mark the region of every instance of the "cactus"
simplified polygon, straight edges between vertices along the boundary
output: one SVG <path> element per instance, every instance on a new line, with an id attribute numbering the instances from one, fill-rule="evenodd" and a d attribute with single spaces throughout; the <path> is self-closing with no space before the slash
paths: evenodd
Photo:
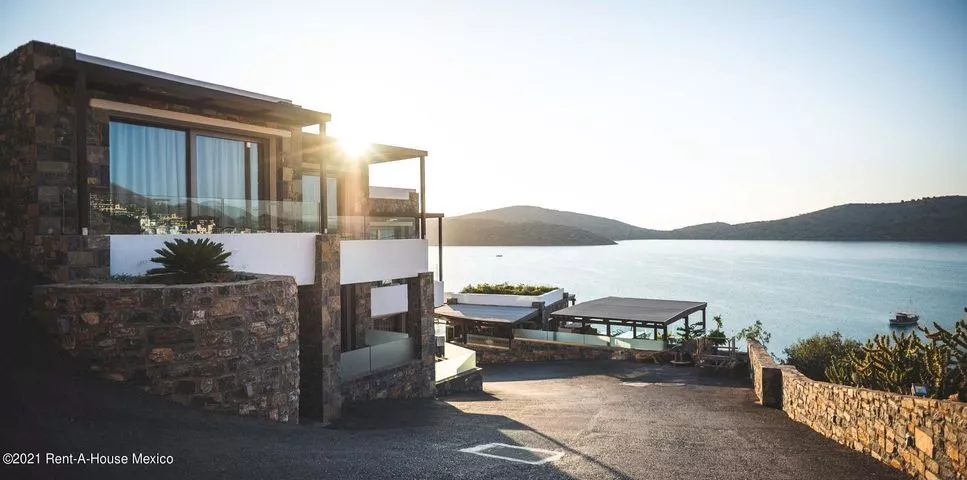
<path id="1" fill-rule="evenodd" d="M 949 378 L 947 386 L 951 393 L 957 393 L 961 401 L 967 401 L 967 315 L 955 324 L 953 332 L 947 330 L 938 324 L 934 323 L 935 332 L 931 332 L 924 328 L 920 330 L 932 341 L 934 346 L 946 349 L 949 354 L 948 364 L 943 366 L 948 369 Z"/>
<path id="2" fill-rule="evenodd" d="M 854 377 L 855 373 L 854 364 L 854 356 L 851 351 L 844 356 L 833 359 L 830 364 L 826 367 L 825 372 L 826 378 L 831 382 L 846 385 L 855 386 Z"/>
<path id="3" fill-rule="evenodd" d="M 834 382 L 904 394 L 909 392 L 912 385 L 925 385 L 930 397 L 943 398 L 949 389 L 951 372 L 947 366 L 951 354 L 949 348 L 939 343 L 925 343 L 917 336 L 913 334 L 895 332 L 890 336 L 876 336 L 865 344 L 858 353 L 851 353 L 833 364 L 826 372 Z"/>

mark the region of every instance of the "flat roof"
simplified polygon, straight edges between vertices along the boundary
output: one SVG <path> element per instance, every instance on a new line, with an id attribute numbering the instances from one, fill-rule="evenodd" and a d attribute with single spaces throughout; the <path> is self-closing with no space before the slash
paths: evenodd
<path id="1" fill-rule="evenodd" d="M 325 123 L 332 117 L 327 113 L 310 110 L 294 104 L 290 100 L 185 77 L 77 52 L 68 48 L 49 45 L 59 51 L 51 63 L 39 68 L 37 74 L 39 79 L 70 81 L 83 72 L 87 83 L 92 89 L 165 102 L 172 100 L 221 111 L 241 117 L 288 125 L 306 126 Z"/>
<path id="2" fill-rule="evenodd" d="M 578 318 L 588 320 L 592 319 L 625 321 L 629 322 L 668 325 L 692 313 L 706 309 L 707 302 L 615 297 L 607 297 L 585 302 L 560 310 L 550 313 L 554 317 Z"/>
<path id="3" fill-rule="evenodd" d="M 528 320 L 538 315 L 538 309 L 529 307 L 501 306 L 466 304 L 446 304 L 435 309 L 436 314 L 452 320 L 464 320 L 509 325 Z"/>

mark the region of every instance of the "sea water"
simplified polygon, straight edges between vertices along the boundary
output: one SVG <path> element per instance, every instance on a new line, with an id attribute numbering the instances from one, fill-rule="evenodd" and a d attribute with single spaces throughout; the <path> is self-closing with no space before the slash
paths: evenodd
<path id="1" fill-rule="evenodd" d="M 713 315 L 721 315 L 729 335 L 759 319 L 773 336 L 768 349 L 781 356 L 782 349 L 797 339 L 817 333 L 838 330 L 846 336 L 862 340 L 872 336 L 890 332 L 889 320 L 897 310 L 918 313 L 924 327 L 936 322 L 948 329 L 963 316 L 967 300 L 967 244 L 894 243 L 888 242 L 718 241 L 680 240 L 636 240 L 609 246 L 565 247 L 444 247 L 443 274 L 446 291 L 458 291 L 469 283 L 533 283 L 557 286 L 576 295 L 579 302 L 607 296 L 619 296 L 708 302 L 709 326 Z M 437 247 L 429 247 L 432 270 L 437 271 Z"/>

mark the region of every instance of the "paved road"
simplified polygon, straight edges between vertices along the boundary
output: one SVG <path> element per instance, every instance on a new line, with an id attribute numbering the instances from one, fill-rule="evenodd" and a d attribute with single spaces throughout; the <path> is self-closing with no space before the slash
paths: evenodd
<path id="1" fill-rule="evenodd" d="M 173 404 L 131 388 L 67 373 L 15 372 L 2 379 L 5 388 L 0 430 L 3 451 L 75 454 L 129 455 L 136 453 L 172 455 L 174 465 L 104 466 L 0 466 L 0 478 L 196 478 L 269 479 L 474 478 L 487 479 L 530 478 L 751 479 L 903 479 L 907 476 L 842 447 L 785 418 L 781 412 L 752 405 L 750 390 L 733 382 L 697 375 L 695 371 L 614 361 L 545 363 L 488 367 L 485 372 L 487 394 L 460 396 L 443 401 L 383 402 L 352 409 L 345 420 L 328 428 L 315 423 L 294 426 L 206 413 Z M 487 443 L 520 445 L 564 453 L 561 459 L 536 466 L 458 451 Z M 520 451 L 503 448 L 486 452 L 512 456 Z M 523 460 L 541 461 L 545 454 L 529 454 Z"/>

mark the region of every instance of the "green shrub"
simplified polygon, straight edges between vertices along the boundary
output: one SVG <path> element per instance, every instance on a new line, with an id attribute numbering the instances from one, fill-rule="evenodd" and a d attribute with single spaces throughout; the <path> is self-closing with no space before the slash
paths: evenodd
<path id="1" fill-rule="evenodd" d="M 846 356 L 849 352 L 858 350 L 862 345 L 853 339 L 844 339 L 838 330 L 828 334 L 817 334 L 807 338 L 798 340 L 784 350 L 786 358 L 784 363 L 795 366 L 801 372 L 813 380 L 828 381 L 826 373 L 827 368 L 837 360 Z"/>
<path id="2" fill-rule="evenodd" d="M 541 285 L 511 284 L 506 282 L 498 284 L 490 284 L 484 283 L 466 286 L 460 293 L 490 294 L 503 294 L 532 296 L 541 295 L 557 289 L 556 287 Z"/>
<path id="3" fill-rule="evenodd" d="M 148 271 L 148 275 L 164 274 L 173 276 L 179 281 L 190 283 L 201 283 L 216 280 L 220 277 L 231 272 L 227 264 L 227 260 L 230 256 L 231 252 L 225 252 L 223 244 L 214 242 L 209 239 L 196 240 L 192 239 L 176 239 L 164 242 L 165 248 L 154 250 L 159 256 L 151 259 L 152 262 L 160 264 L 161 268 L 155 268 Z"/>
<path id="4" fill-rule="evenodd" d="M 740 339 L 752 339 L 757 341 L 764 346 L 768 344 L 771 339 L 771 333 L 765 330 L 761 321 L 760 320 L 756 320 L 753 325 L 748 326 L 742 329 L 737 333 L 736 337 Z"/>
<path id="5" fill-rule="evenodd" d="M 706 335 L 710 342 L 717 347 L 724 345 L 728 342 L 728 338 L 724 332 L 723 327 L 723 321 L 721 315 L 717 315 L 713 317 L 713 321 L 715 324 L 715 329 L 709 331 Z"/>

